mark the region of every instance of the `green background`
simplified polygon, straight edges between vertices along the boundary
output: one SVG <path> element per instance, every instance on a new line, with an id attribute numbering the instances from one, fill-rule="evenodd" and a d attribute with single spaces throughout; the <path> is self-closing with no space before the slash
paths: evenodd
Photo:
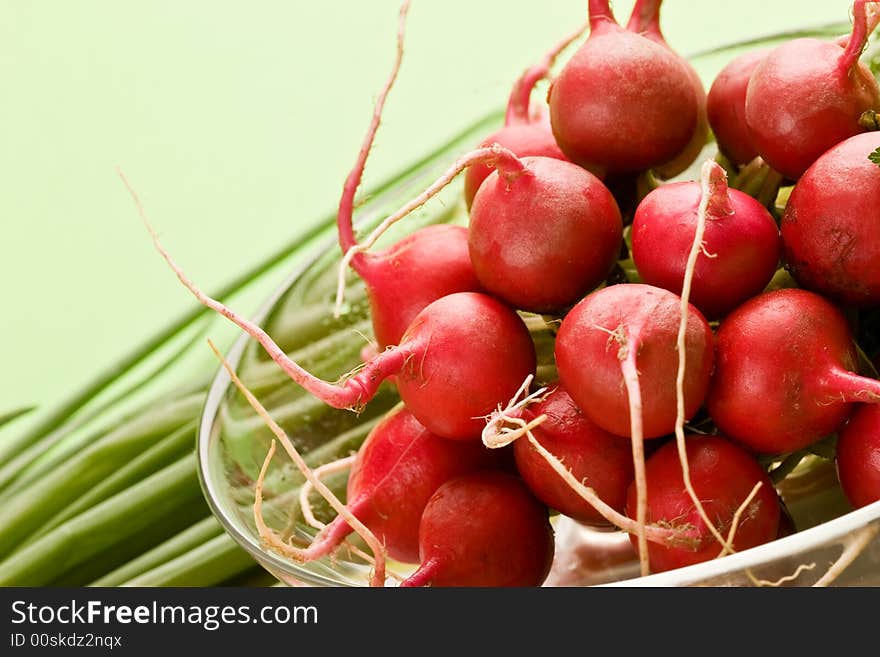
<path id="1" fill-rule="evenodd" d="M 207 289 L 215 288 L 265 256 L 314 218 L 333 209 L 366 127 L 373 102 L 392 61 L 398 0 L 352 2 L 160 0 L 133 2 L 117 0 L 0 0 L 0 191 L 2 311 L 0 326 L 0 413 L 25 404 L 51 405 L 193 304 L 156 255 L 115 170 L 121 166 L 140 193 L 167 246 L 194 279 Z M 586 17 L 584 0 L 444 0 L 414 0 L 409 20 L 405 60 L 366 173 L 367 187 L 441 144 L 473 120 L 503 104 L 514 77 Z M 670 45 L 685 54 L 725 43 L 796 27 L 847 19 L 850 0 L 739 0 L 735 2 L 667 0 L 662 25 Z M 252 312 L 268 288 L 264 286 L 239 301 L 241 311 Z M 621 0 L 614 5 L 619 17 L 627 17 L 633 2 Z"/>

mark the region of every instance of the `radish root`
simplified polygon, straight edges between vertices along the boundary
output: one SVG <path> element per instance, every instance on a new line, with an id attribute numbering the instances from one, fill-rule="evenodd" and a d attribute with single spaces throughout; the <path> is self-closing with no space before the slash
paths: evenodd
<path id="1" fill-rule="evenodd" d="M 860 530 L 855 536 L 848 536 L 844 541 L 844 549 L 842 553 L 826 572 L 812 587 L 827 587 L 839 577 L 853 562 L 864 550 L 875 536 L 880 532 L 880 525 L 874 524 Z"/>
<path id="2" fill-rule="evenodd" d="M 494 167 L 509 181 L 528 172 L 521 160 L 511 151 L 497 144 L 477 149 L 458 159 L 450 169 L 418 196 L 381 222 L 363 241 L 351 245 L 345 253 L 339 265 L 334 313 L 337 318 L 341 315 L 346 285 L 346 274 L 354 258 L 370 249 L 390 227 L 426 203 L 450 183 L 464 170 L 474 164 L 481 163 Z"/>
<path id="3" fill-rule="evenodd" d="M 337 218 L 340 245 L 343 253 L 356 244 L 353 226 L 354 199 L 361 182 L 367 159 L 371 149 L 381 121 L 381 117 L 387 97 L 396 80 L 402 61 L 406 18 L 409 8 L 410 0 L 404 0 L 400 6 L 397 39 L 397 50 L 392 70 L 375 103 L 372 119 L 355 163 L 345 182 L 339 204 Z"/>
<path id="4" fill-rule="evenodd" d="M 638 526 L 636 522 L 615 510 L 603 501 L 593 489 L 577 479 L 558 457 L 544 447 L 531 431 L 546 420 L 547 416 L 543 414 L 527 423 L 519 414 L 529 404 L 545 400 L 548 393 L 547 388 L 543 388 L 521 399 L 530 386 L 533 377 L 530 375 L 504 409 L 500 409 L 490 416 L 482 435 L 483 444 L 491 450 L 504 447 L 525 436 L 534 448 L 573 491 L 594 508 L 610 523 L 622 531 L 634 534 L 638 533 Z M 692 528 L 684 526 L 674 529 L 646 525 L 645 532 L 648 540 L 665 545 L 692 545 Z"/>
<path id="5" fill-rule="evenodd" d="M 804 571 L 812 570 L 816 567 L 816 563 L 812 562 L 811 564 L 800 564 L 793 573 L 782 577 L 774 581 L 770 581 L 756 578 L 752 573 L 750 569 L 746 571 L 747 575 L 754 585 L 758 587 L 778 587 L 785 583 L 786 583 L 796 580 Z"/>
<path id="6" fill-rule="evenodd" d="M 722 167 L 711 159 L 703 165 L 701 172 L 701 184 L 702 192 L 697 215 L 697 223 L 693 243 L 686 265 L 681 296 L 681 316 L 677 339 L 677 347 L 679 360 L 676 381 L 676 390 L 677 410 L 675 426 L 675 434 L 684 485 L 698 513 L 708 529 L 723 548 L 721 555 L 734 552 L 730 539 L 725 539 L 709 518 L 691 482 L 684 430 L 685 418 L 684 381 L 686 366 L 686 336 L 689 313 L 689 301 L 696 262 L 703 249 L 703 240 L 709 207 L 717 193 L 726 193 L 727 184 L 726 175 Z M 754 490 L 752 496 L 758 491 Z"/>
<path id="7" fill-rule="evenodd" d="M 642 400 L 637 368 L 636 357 L 637 350 L 634 345 L 624 344 L 620 347 L 623 352 L 623 358 L 621 362 L 621 368 L 627 392 L 630 413 L 631 439 L 635 476 L 637 505 L 636 520 L 636 530 L 641 576 L 647 576 L 650 572 L 647 544 L 646 522 L 647 518 L 647 489 L 642 410 Z"/>
<path id="8" fill-rule="evenodd" d="M 520 417 L 521 411 L 531 404 L 543 401 L 549 393 L 547 388 L 543 387 L 533 393 L 523 397 L 530 386 L 534 376 L 529 375 L 508 403 L 506 407 L 502 409 L 500 403 L 496 412 L 487 417 L 487 423 L 482 432 L 481 438 L 486 448 L 495 449 L 505 447 L 524 435 L 532 429 L 538 426 L 546 420 L 546 414 L 527 422 Z M 517 428 L 511 429 L 508 425 L 515 424 Z"/>
<path id="9" fill-rule="evenodd" d="M 306 481 L 301 487 L 299 493 L 299 499 L 301 511 L 304 519 L 308 525 L 317 529 L 323 529 L 327 525 L 315 518 L 309 498 L 313 490 L 313 487 L 310 481 Z M 352 455 L 320 466 L 312 471 L 316 479 L 321 480 L 330 475 L 350 469 L 357 455 Z"/>
<path id="10" fill-rule="evenodd" d="M 356 518 L 340 500 L 317 478 L 296 449 L 285 432 L 239 378 L 230 364 L 210 340 L 209 345 L 236 387 L 246 399 L 253 409 L 266 423 L 272 432 L 281 443 L 288 455 L 302 474 L 327 501 L 365 541 L 373 553 L 374 561 L 374 568 L 370 578 L 370 586 L 383 586 L 386 578 L 385 565 L 386 558 L 384 547 L 370 529 Z M 280 540 L 275 532 L 266 525 L 262 515 L 262 498 L 263 484 L 271 459 L 275 452 L 275 441 L 273 440 L 262 467 L 255 491 L 254 516 L 261 538 L 284 555 L 299 561 L 307 561 L 318 557 L 309 548 L 303 549 L 295 548 Z"/>

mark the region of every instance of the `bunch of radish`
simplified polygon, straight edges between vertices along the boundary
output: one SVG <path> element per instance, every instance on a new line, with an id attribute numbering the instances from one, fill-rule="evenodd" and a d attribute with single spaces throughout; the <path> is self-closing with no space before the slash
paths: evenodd
<path id="1" fill-rule="evenodd" d="M 331 555 L 354 531 L 366 540 L 376 583 L 383 583 L 387 557 L 414 567 L 402 586 L 537 586 L 545 581 L 554 558 L 554 516 L 629 534 L 643 574 L 696 564 L 772 541 L 784 532 L 786 514 L 776 490 L 780 464 L 822 442 L 835 444 L 840 481 L 853 507 L 880 501 L 880 387 L 867 372 L 859 345 L 861 313 L 880 305 L 880 134 L 869 129 L 880 110 L 880 88 L 860 56 L 878 20 L 877 2 L 854 0 L 852 33 L 834 41 L 799 39 L 732 60 L 706 90 L 692 66 L 669 46 L 660 29 L 660 0 L 638 0 L 626 27 L 617 22 L 607 0 L 589 0 L 589 34 L 554 76 L 550 71 L 588 26 L 563 39 L 515 82 L 503 127 L 454 163 L 440 179 L 358 241 L 353 224 L 355 198 L 387 97 L 400 68 L 407 3 L 401 8 L 397 58 L 339 202 L 338 231 L 342 253 L 336 309 L 341 305 L 349 266 L 367 286 L 376 347 L 362 367 L 335 384 L 318 379 L 292 360 L 263 329 L 201 292 L 156 240 L 156 245 L 189 291 L 252 336 L 296 383 L 335 408 L 356 410 L 368 404 L 384 380 L 394 381 L 402 403 L 376 426 L 354 458 L 310 472 L 276 424 L 273 429 L 310 483 L 340 514 L 326 527 L 308 515 L 318 533 L 308 547 L 290 547 L 260 520 L 262 478 L 257 484 L 256 520 L 267 546 L 301 562 Z M 423 227 L 383 250 L 371 250 L 384 232 L 463 174 L 468 223 Z M 524 318 L 537 318 L 555 331 L 554 377 L 536 381 L 537 350 Z M 324 473 L 350 467 L 345 504 L 320 483 Z M 631 211 L 614 181 L 648 179 Z M 534 86 L 552 77 L 545 104 L 532 99 Z M 792 277 L 784 287 L 774 283 L 786 269 Z M 611 273 L 623 261 L 626 280 Z"/>

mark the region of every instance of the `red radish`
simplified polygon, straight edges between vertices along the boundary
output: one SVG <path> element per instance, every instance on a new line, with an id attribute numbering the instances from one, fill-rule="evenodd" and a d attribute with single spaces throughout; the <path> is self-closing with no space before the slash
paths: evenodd
<path id="1" fill-rule="evenodd" d="M 872 306 L 880 303 L 880 245 L 877 240 L 880 223 L 880 166 L 869 160 L 869 155 L 880 147 L 880 132 L 870 132 L 847 139 L 821 156 L 799 180 L 791 195 L 781 222 L 781 229 L 785 259 L 792 274 L 803 287 L 819 292 L 841 302 L 858 306 Z"/>
<path id="2" fill-rule="evenodd" d="M 772 278 L 778 267 L 780 254 L 779 230 L 773 217 L 756 199 L 742 192 L 728 188 L 725 170 L 713 162 L 710 181 L 711 195 L 708 201 L 702 255 L 696 262 L 689 300 L 710 319 L 723 316 L 749 298 L 761 292 Z M 701 182 L 681 182 L 663 185 L 651 192 L 636 209 L 632 231 L 632 257 L 643 282 L 681 294 L 687 262 L 692 246 L 702 192 Z"/>
<path id="3" fill-rule="evenodd" d="M 735 58 L 722 69 L 711 85 L 707 99 L 707 116 L 720 151 L 737 165 L 745 165 L 758 157 L 758 152 L 752 141 L 745 117 L 746 93 L 751 75 L 769 52 L 768 48 L 747 52 Z"/>
<path id="4" fill-rule="evenodd" d="M 701 407 L 712 369 L 712 332 L 707 322 L 695 308 L 671 292 L 643 284 L 621 284 L 605 288 L 588 296 L 566 315 L 557 334 L 555 353 L 559 376 L 577 404 L 597 425 L 615 434 L 630 436 L 635 475 L 634 484 L 638 494 L 636 519 L 641 571 L 644 576 L 649 572 L 646 525 L 644 439 L 664 435 L 677 429 Z"/>
<path id="5" fill-rule="evenodd" d="M 590 488 L 607 504 L 618 512 L 622 512 L 625 504 L 627 488 L 634 478 L 633 465 L 628 441 L 624 438 L 608 433 L 591 422 L 575 404 L 566 390 L 560 384 L 552 384 L 550 393 L 540 402 L 527 407 L 521 415 L 527 422 L 544 414 L 548 418 L 532 430 L 534 437 L 570 470 L 573 476 Z M 586 502 L 569 486 L 528 441 L 519 439 L 514 444 L 514 454 L 518 471 L 533 494 L 550 507 L 569 517 L 588 524 L 607 525 L 609 521 L 592 506 Z"/>
<path id="6" fill-rule="evenodd" d="M 424 428 L 404 406 L 393 410 L 374 427 L 357 453 L 349 474 L 346 505 L 384 544 L 389 556 L 399 561 L 415 563 L 419 561 L 418 529 L 421 516 L 427 502 L 440 485 L 453 478 L 474 471 L 493 467 L 500 462 L 499 455 L 491 452 L 475 441 L 453 441 L 437 437 Z M 310 548 L 316 554 L 330 554 L 353 530 L 343 515 L 338 517 L 318 534 Z"/>
<path id="7" fill-rule="evenodd" d="M 510 95 L 503 127 L 484 140 L 481 145 L 488 146 L 496 143 L 510 150 L 520 157 L 531 156 L 541 156 L 559 159 L 566 159 L 553 137 L 548 118 L 544 112 L 536 112 L 531 107 L 530 98 L 536 84 L 548 76 L 555 61 L 562 51 L 583 34 L 588 25 L 584 25 L 552 48 L 539 63 L 525 71 L 517 81 Z M 464 190 L 467 206 L 470 210 L 475 195 L 482 182 L 493 172 L 491 167 L 484 165 L 473 165 L 465 173 Z"/>
<path id="8" fill-rule="evenodd" d="M 421 566 L 401 584 L 406 587 L 425 586 L 516 587 L 539 586 L 549 573 L 554 551 L 554 539 L 546 508 L 533 497 L 518 478 L 508 474 L 490 471 L 465 475 L 443 484 L 430 499 L 423 514 L 419 530 Z"/>
<path id="9" fill-rule="evenodd" d="M 719 530 L 726 534 L 734 549 L 739 551 L 775 540 L 778 532 L 780 509 L 776 492 L 769 477 L 754 458 L 741 448 L 719 436 L 687 436 L 686 448 L 692 484 L 707 513 Z M 719 556 L 722 547 L 707 527 L 684 488 L 681 464 L 675 443 L 666 443 L 647 460 L 646 471 L 648 498 L 648 522 L 698 532 L 691 546 L 672 546 L 650 543 L 648 549 L 651 570 L 665 571 L 710 560 Z M 630 487 L 626 512 L 632 517 L 635 510 L 636 490 Z"/>
<path id="10" fill-rule="evenodd" d="M 604 288 L 588 296 L 571 310 L 562 322 L 557 335 L 555 354 L 560 379 L 575 402 L 595 424 L 615 435 L 631 436 L 631 421 L 628 394 L 620 364 L 628 358 L 635 360 L 643 403 L 642 414 L 644 438 L 658 437 L 674 432 L 677 412 L 675 381 L 679 362 L 676 346 L 681 311 L 679 297 L 669 291 L 643 284 L 621 284 Z M 684 383 L 685 416 L 691 418 L 702 405 L 709 383 L 713 361 L 713 335 L 708 323 L 697 309 L 690 305 L 685 338 L 687 361 Z"/>
<path id="11" fill-rule="evenodd" d="M 836 461 L 838 476 L 843 490 L 848 500 L 856 508 L 866 506 L 880 500 L 880 407 L 872 404 L 858 407 L 838 434 Z"/>
<path id="12" fill-rule="evenodd" d="M 467 252 L 467 230 L 460 226 L 438 225 L 418 230 L 384 251 L 369 253 L 353 253 L 348 262 L 366 284 L 375 337 L 381 349 L 397 343 L 416 314 L 431 302 L 450 293 L 480 290 Z M 340 246 L 344 254 L 357 246 L 352 223 L 355 197 L 380 120 L 386 98 L 398 74 L 403 52 L 404 22 L 409 2 L 403 2 L 400 14 L 397 55 L 392 71 L 375 105 L 373 117 L 356 162 L 345 183 L 339 204 L 337 218 Z"/>
<path id="13" fill-rule="evenodd" d="M 853 31 L 844 48 L 839 44 L 808 38 L 795 39 L 772 50 L 758 66 L 750 78 L 746 99 L 746 121 L 754 144 L 760 155 L 771 167 L 790 179 L 797 179 L 826 151 L 842 141 L 865 130 L 859 123 L 860 115 L 869 110 L 880 110 L 880 89 L 870 69 L 858 60 L 869 37 L 865 0 L 856 0 L 853 4 Z"/>
<path id="14" fill-rule="evenodd" d="M 698 118 L 696 128 L 686 147 L 673 160 L 653 168 L 655 173 L 662 178 L 667 179 L 678 175 L 686 170 L 698 157 L 708 140 L 708 123 L 706 111 L 707 98 L 702 79 L 690 62 L 679 56 L 680 60 L 687 68 L 696 95 L 698 106 Z M 660 11 L 662 0 L 637 0 L 626 29 L 641 34 L 674 52 L 669 46 L 660 28 Z"/>
<path id="15" fill-rule="evenodd" d="M 521 169 L 516 171 L 504 164 L 483 182 L 471 207 L 469 229 L 469 252 L 477 278 L 484 289 L 517 309 L 535 312 L 557 312 L 575 303 L 604 280 L 619 256 L 622 240 L 622 217 L 613 196 L 597 177 L 578 166 L 566 161 L 543 157 L 527 157 L 521 159 Z"/>
<path id="16" fill-rule="evenodd" d="M 788 288 L 762 294 L 746 302 L 722 321 L 716 340 L 716 366 L 706 403 L 709 413 L 720 431 L 758 453 L 781 454 L 799 450 L 838 430 L 851 411 L 854 402 L 880 401 L 880 381 L 854 374 L 858 361 L 853 337 L 845 317 L 833 304 L 816 294 L 802 289 Z"/>
<path id="17" fill-rule="evenodd" d="M 669 162 L 688 145 L 696 129 L 698 117 L 698 100 L 688 66 L 671 50 L 649 38 L 623 29 L 614 20 L 608 0 L 589 0 L 591 34 L 552 83 L 549 94 L 551 125 L 558 144 L 569 159 L 583 166 L 597 166 L 610 172 L 636 172 Z"/>

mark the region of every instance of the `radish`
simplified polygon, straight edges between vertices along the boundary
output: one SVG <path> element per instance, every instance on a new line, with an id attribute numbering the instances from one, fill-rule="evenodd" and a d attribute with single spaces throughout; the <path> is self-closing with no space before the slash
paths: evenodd
<path id="1" fill-rule="evenodd" d="M 880 407 L 872 404 L 859 406 L 839 432 L 837 445 L 836 462 L 839 480 L 847 499 L 856 508 L 866 506 L 880 500 Z"/>
<path id="2" fill-rule="evenodd" d="M 348 262 L 365 283 L 370 304 L 374 334 L 380 349 L 397 343 L 416 314 L 431 302 L 450 293 L 480 290 L 467 251 L 467 230 L 460 226 L 436 225 L 418 230 L 381 252 L 366 253 L 354 252 Z M 339 241 L 343 253 L 347 253 L 357 246 L 353 226 L 353 217 L 355 197 L 380 121 L 386 98 L 396 79 L 402 59 L 405 18 L 409 4 L 408 0 L 401 5 L 396 58 L 391 72 L 376 102 L 372 119 L 354 167 L 347 178 L 339 204 L 337 218 Z M 341 292 L 338 296 L 337 315 L 341 304 Z"/>
<path id="3" fill-rule="evenodd" d="M 653 168 L 654 172 L 663 179 L 669 179 L 682 173 L 694 162 L 706 145 L 708 137 L 707 98 L 702 79 L 690 62 L 679 56 L 680 60 L 686 67 L 697 98 L 698 116 L 696 129 L 686 147 L 673 160 Z M 669 46 L 660 28 L 660 8 L 663 0 L 637 0 L 632 11 L 627 30 L 641 34 L 674 52 Z"/>
<path id="4" fill-rule="evenodd" d="M 713 81 L 707 97 L 707 117 L 720 151 L 736 165 L 745 165 L 758 157 L 758 152 L 752 141 L 745 117 L 746 93 L 751 75 L 769 52 L 768 48 L 747 52 L 735 58 L 723 68 Z"/>
<path id="5" fill-rule="evenodd" d="M 440 486 L 429 501 L 422 516 L 419 532 L 421 566 L 401 584 L 406 587 L 427 586 L 514 587 L 539 586 L 549 573 L 554 551 L 554 539 L 546 508 L 533 497 L 518 478 L 508 474 L 490 471 L 469 474 L 452 480 Z"/>
<path id="6" fill-rule="evenodd" d="M 570 311 L 563 320 L 557 335 L 555 354 L 559 376 L 577 404 L 593 422 L 611 433 L 630 436 L 635 475 L 634 484 L 637 491 L 637 534 L 642 575 L 648 574 L 644 439 L 663 435 L 679 429 L 702 405 L 712 369 L 713 339 L 710 327 L 698 310 L 671 292 L 645 284 L 621 284 L 605 288 L 588 296 Z"/>
<path id="7" fill-rule="evenodd" d="M 535 312 L 559 312 L 577 301 L 585 294 L 603 282 L 618 258 L 622 243 L 622 218 L 613 196 L 597 177 L 571 162 L 538 156 L 519 158 L 510 150 L 496 144 L 464 155 L 440 178 L 401 210 L 383 220 L 365 240 L 348 251 L 341 264 L 337 300 L 344 289 L 344 270 L 351 257 L 373 245 L 388 228 L 433 196 L 465 169 L 477 163 L 490 162 L 496 171 L 485 180 L 478 190 L 471 208 L 468 235 L 468 247 L 475 274 L 482 288 L 520 310 Z"/>
<path id="8" fill-rule="evenodd" d="M 570 162 L 546 157 L 524 157 L 518 172 L 504 162 L 480 186 L 471 208 L 469 227 L 469 252 L 478 281 L 485 290 L 518 309 L 533 312 L 558 312 L 575 303 L 604 280 L 617 260 L 621 249 L 623 227 L 620 212 L 612 194 L 596 176 Z"/>
<path id="9" fill-rule="evenodd" d="M 866 0 L 856 0 L 853 4 L 853 31 L 845 46 L 810 38 L 795 39 L 772 50 L 758 66 L 750 78 L 746 98 L 746 121 L 754 144 L 760 156 L 773 168 L 788 178 L 796 180 L 826 151 L 842 141 L 865 130 L 858 122 L 863 113 L 870 110 L 880 110 L 880 89 L 870 69 L 858 60 L 869 38 Z"/>
<path id="10" fill-rule="evenodd" d="M 711 166 L 710 188 L 702 250 L 703 257 L 697 260 L 690 293 L 691 302 L 709 318 L 721 317 L 764 289 L 776 272 L 780 255 L 779 231 L 773 217 L 756 199 L 735 189 L 729 189 L 724 169 L 713 162 Z M 643 282 L 681 294 L 686 266 L 692 246 L 702 190 L 699 181 L 664 184 L 647 195 L 637 208 L 632 229 L 632 257 Z"/>
<path id="11" fill-rule="evenodd" d="M 491 452 L 475 441 L 453 441 L 437 437 L 425 429 L 405 406 L 394 409 L 374 427 L 358 451 L 351 468 L 347 485 L 347 506 L 351 513 L 365 524 L 384 545 L 388 555 L 399 561 L 417 563 L 419 559 L 418 531 L 420 518 L 429 498 L 446 481 L 475 470 L 492 468 L 500 462 L 499 455 Z M 331 553 L 353 530 L 343 515 L 338 517 L 317 535 L 310 547 L 313 553 L 320 556 Z"/>
<path id="12" fill-rule="evenodd" d="M 575 404 L 564 387 L 558 384 L 549 385 L 551 392 L 541 401 L 524 409 L 522 416 L 527 422 L 545 414 L 548 419 L 531 430 L 538 442 L 564 464 L 576 478 L 590 488 L 609 506 L 619 512 L 623 511 L 628 487 L 634 476 L 628 440 L 608 433 L 591 422 Z M 551 508 L 580 522 L 596 525 L 608 525 L 606 518 L 572 489 L 527 440 L 517 440 L 514 444 L 514 454 L 518 470 L 525 483 L 535 496 Z"/>
<path id="13" fill-rule="evenodd" d="M 625 30 L 616 23 L 607 0 L 589 0 L 589 13 L 591 32 L 589 37 L 564 67 L 552 84 L 549 93 L 551 125 L 558 144 L 569 159 L 585 167 L 597 166 L 610 172 L 636 172 L 667 163 L 681 153 L 693 137 L 698 121 L 699 104 L 693 81 L 687 65 L 668 48 L 647 37 Z"/>
<path id="14" fill-rule="evenodd" d="M 788 288 L 762 294 L 746 302 L 721 322 L 716 341 L 716 367 L 705 405 L 720 431 L 760 454 L 782 454 L 799 450 L 838 430 L 852 410 L 854 402 L 880 401 L 880 381 L 856 375 L 857 353 L 850 328 L 844 316 L 833 304 L 816 294 L 802 289 Z"/>
<path id="15" fill-rule="evenodd" d="M 803 287 L 819 292 L 843 303 L 859 306 L 872 306 L 880 303 L 880 270 L 877 265 L 880 255 L 877 234 L 880 229 L 880 167 L 868 158 L 880 145 L 880 132 L 871 132 L 852 137 L 824 153 L 800 179 L 792 192 L 781 222 L 781 229 L 785 259 L 792 274 Z"/>
<path id="16" fill-rule="evenodd" d="M 775 540 L 778 532 L 780 509 L 776 492 L 769 477 L 754 458 L 741 448 L 719 436 L 691 436 L 686 437 L 686 448 L 692 484 L 707 513 L 721 531 L 727 533 L 728 542 L 738 551 Z M 649 458 L 646 465 L 648 521 L 668 527 L 685 527 L 698 533 L 690 546 L 671 546 L 650 542 L 648 549 L 651 570 L 665 571 L 713 559 L 722 551 L 722 547 L 707 527 L 684 488 L 681 464 L 675 443 L 670 442 L 664 445 Z M 628 495 L 627 512 L 632 518 L 635 513 L 636 489 L 631 487 Z"/>
<path id="17" fill-rule="evenodd" d="M 562 51 L 583 34 L 589 25 L 585 24 L 575 32 L 567 36 L 550 50 L 539 63 L 525 71 L 517 81 L 509 97 L 505 118 L 504 126 L 483 141 L 481 146 L 489 146 L 496 143 L 507 148 L 519 156 L 542 156 L 566 160 L 554 139 L 546 113 L 531 108 L 530 98 L 536 84 L 549 75 L 551 68 Z M 470 210 L 475 194 L 482 183 L 492 172 L 492 168 L 484 165 L 472 165 L 465 174 L 464 190 L 467 206 Z"/>
<path id="18" fill-rule="evenodd" d="M 642 399 L 642 426 L 646 438 L 664 436 L 674 431 L 677 412 L 675 381 L 678 364 L 677 335 L 681 313 L 679 297 L 669 291 L 643 284 L 621 284 L 604 288 L 588 296 L 571 310 L 561 323 L 557 336 L 555 354 L 560 379 L 576 404 L 593 423 L 615 435 L 632 436 L 628 388 L 636 371 Z M 709 383 L 713 361 L 713 335 L 708 323 L 697 309 L 690 305 L 685 339 L 687 360 L 684 383 L 685 417 L 691 418 L 702 405 Z"/>

